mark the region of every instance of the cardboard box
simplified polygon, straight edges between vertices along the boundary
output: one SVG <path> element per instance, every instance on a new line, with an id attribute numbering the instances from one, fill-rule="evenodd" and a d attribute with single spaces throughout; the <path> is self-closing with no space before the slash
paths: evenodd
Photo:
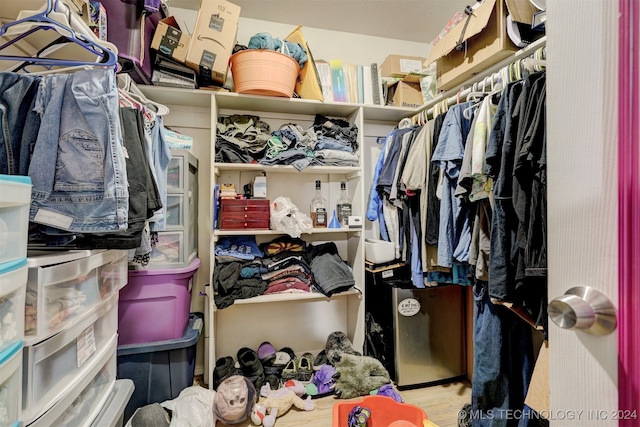
<path id="1" fill-rule="evenodd" d="M 506 29 L 506 21 L 507 9 L 503 0 L 486 0 L 474 10 L 465 29 L 466 20 L 461 22 L 440 40 L 433 48 L 425 64 L 428 65 L 436 61 L 437 83 L 437 90 L 447 90 L 455 87 L 482 71 L 508 57 L 518 50 L 508 37 Z M 464 29 L 463 43 L 460 50 L 455 49 L 462 34 Z M 518 3 L 525 0 L 513 0 Z"/>
<path id="2" fill-rule="evenodd" d="M 412 72 L 416 72 L 422 70 L 424 67 L 424 62 L 426 58 L 414 56 L 396 55 L 388 55 L 380 67 L 380 72 L 382 77 L 399 77 L 401 78 Z"/>
<path id="3" fill-rule="evenodd" d="M 407 81 L 401 80 L 391 86 L 393 90 L 392 95 L 392 100 L 393 106 L 402 107 L 421 107 L 424 103 L 422 92 L 419 84 L 413 83 Z"/>
<path id="4" fill-rule="evenodd" d="M 538 10 L 530 1 L 510 0 L 506 0 L 507 9 L 509 14 L 513 20 L 513 21 L 525 24 L 532 25 L 533 21 L 533 16 Z"/>
<path id="5" fill-rule="evenodd" d="M 196 71 L 202 84 L 207 84 L 211 83 L 220 85 L 224 84 L 228 70 L 229 60 L 236 41 L 238 24 L 241 8 L 225 0 L 202 0 L 186 58 L 186 65 Z"/>
<path id="6" fill-rule="evenodd" d="M 294 43 L 298 43 L 306 50 L 308 59 L 300 71 L 296 83 L 295 91 L 302 99 L 313 99 L 323 101 L 324 99 L 320 80 L 312 53 L 302 33 L 301 26 L 297 26 L 284 40 Z"/>
<path id="7" fill-rule="evenodd" d="M 166 57 L 171 58 L 180 63 L 184 63 L 185 61 L 191 37 L 187 34 L 182 32 L 173 15 L 159 21 L 154 34 L 151 44 L 151 48 L 156 50 L 160 54 Z"/>

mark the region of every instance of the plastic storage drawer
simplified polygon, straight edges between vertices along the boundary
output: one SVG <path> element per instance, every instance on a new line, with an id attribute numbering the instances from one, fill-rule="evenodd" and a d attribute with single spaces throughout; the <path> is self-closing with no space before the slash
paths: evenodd
<path id="1" fill-rule="evenodd" d="M 0 352 L 18 342 L 22 342 L 24 335 L 24 314 L 25 292 L 28 272 L 26 258 L 21 259 L 0 264 Z"/>
<path id="2" fill-rule="evenodd" d="M 193 277 L 200 265 L 200 259 L 196 258 L 188 268 L 163 270 L 133 270 L 129 272 L 129 283 L 120 291 L 119 310 L 119 322 L 122 326 L 119 331 L 119 345 L 135 344 L 182 338 L 189 320 Z"/>
<path id="3" fill-rule="evenodd" d="M 98 415 L 91 425 L 91 427 L 123 427 L 124 423 L 124 410 L 132 395 L 134 390 L 133 380 L 125 379 L 120 380 L 116 380 L 114 387 L 108 399 L 105 403 L 103 409 Z"/>
<path id="4" fill-rule="evenodd" d="M 167 194 L 167 204 L 166 225 L 167 229 L 172 229 L 178 227 L 183 227 L 185 224 L 185 220 L 186 208 L 184 205 L 184 196 L 179 194 Z"/>
<path id="5" fill-rule="evenodd" d="M 44 341 L 32 345 L 26 340 L 23 352 L 23 387 L 22 418 L 27 424 L 34 421 L 74 388 L 94 365 L 94 361 L 111 345 L 111 341 L 117 342 L 117 315 L 118 295 L 114 294 L 103 302 L 74 322 L 72 326 Z"/>
<path id="6" fill-rule="evenodd" d="M 151 252 L 150 259 L 149 269 L 179 268 L 189 264 L 195 258 L 197 249 L 189 244 L 194 242 L 193 238 L 190 239 L 185 236 L 185 232 L 181 231 L 162 231 L 158 233 L 158 242 Z"/>
<path id="7" fill-rule="evenodd" d="M 128 378 L 134 382 L 135 390 L 130 401 L 126 406 L 124 419 L 125 423 L 137 409 L 151 403 L 157 403 L 176 398 L 183 389 L 193 385 L 197 341 L 202 330 L 203 324 L 202 314 L 191 314 L 188 327 L 182 337 L 174 340 L 160 341 L 146 344 L 118 346 L 118 379 Z"/>
<path id="8" fill-rule="evenodd" d="M 28 177 L 12 175 L 0 175 L 0 263 L 16 260 L 27 256 L 29 211 L 31 196 L 31 179 Z"/>
<path id="9" fill-rule="evenodd" d="M 84 313 L 89 311 L 102 301 L 118 291 L 127 281 L 127 252 L 122 250 L 108 250 L 106 251 L 79 251 L 79 254 L 88 253 L 90 254 L 73 260 L 73 254 L 62 253 L 51 255 L 39 255 L 28 258 L 29 274 L 27 286 L 25 310 L 25 339 L 31 342 L 41 341 L 60 331 Z"/>
<path id="10" fill-rule="evenodd" d="M 0 426 L 18 426 L 21 402 L 22 372 L 22 342 L 17 342 L 0 353 Z"/>
<path id="11" fill-rule="evenodd" d="M 197 178 L 198 162 L 197 158 L 187 150 L 180 149 L 178 150 L 171 150 L 172 159 L 169 162 L 167 174 L 167 193 L 181 193 L 186 190 L 189 191 L 194 191 L 195 183 Z"/>
<path id="12" fill-rule="evenodd" d="M 113 339 L 106 350 L 97 358 L 93 362 L 87 373 L 83 375 L 79 382 L 39 418 L 29 425 L 29 427 L 47 427 L 51 426 L 62 427 L 88 427 L 96 418 L 109 398 L 115 382 L 117 367 L 116 352 L 117 344 Z"/>

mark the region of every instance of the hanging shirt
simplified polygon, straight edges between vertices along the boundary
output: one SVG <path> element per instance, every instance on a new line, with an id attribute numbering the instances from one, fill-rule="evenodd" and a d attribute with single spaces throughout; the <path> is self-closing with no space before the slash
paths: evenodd
<path id="1" fill-rule="evenodd" d="M 463 116 L 463 111 L 472 104 L 468 102 L 454 106 L 447 112 L 435 151 L 432 157 L 432 164 L 440 168 L 443 172 L 443 192 L 440 209 L 440 218 L 438 244 L 438 264 L 447 267 L 452 267 L 454 259 L 459 262 L 467 262 L 471 237 L 471 231 L 468 206 L 460 199 L 454 196 L 464 154 L 464 146 L 471 122 Z"/>

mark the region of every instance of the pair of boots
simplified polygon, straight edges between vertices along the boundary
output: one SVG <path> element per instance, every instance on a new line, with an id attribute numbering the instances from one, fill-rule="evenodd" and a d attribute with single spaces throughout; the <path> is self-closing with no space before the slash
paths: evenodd
<path id="1" fill-rule="evenodd" d="M 255 351 L 246 347 L 244 347 L 237 351 L 237 359 L 239 367 L 237 367 L 234 359 L 230 356 L 221 357 L 216 362 L 213 375 L 213 387 L 216 391 L 218 386 L 226 379 L 234 375 L 242 375 L 249 379 L 254 385 L 256 390 L 260 390 L 265 380 L 265 375 L 263 366 Z"/>

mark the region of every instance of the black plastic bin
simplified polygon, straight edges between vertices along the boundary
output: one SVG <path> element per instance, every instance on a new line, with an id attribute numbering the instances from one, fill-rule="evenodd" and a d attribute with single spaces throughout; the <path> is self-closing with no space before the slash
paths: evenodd
<path id="1" fill-rule="evenodd" d="M 117 379 L 129 378 L 134 382 L 135 389 L 124 411 L 125 424 L 137 409 L 152 403 L 158 403 L 176 398 L 183 389 L 193 385 L 197 342 L 203 326 L 203 313 L 191 313 L 184 337 L 177 339 L 138 344 L 117 346 Z"/>

